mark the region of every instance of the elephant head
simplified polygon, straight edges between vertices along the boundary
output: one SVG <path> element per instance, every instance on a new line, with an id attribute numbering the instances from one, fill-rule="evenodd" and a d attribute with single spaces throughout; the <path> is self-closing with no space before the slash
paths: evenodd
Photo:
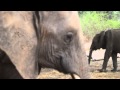
<path id="1" fill-rule="evenodd" d="M 104 31 L 100 32 L 100 33 L 95 35 L 93 38 L 92 43 L 90 47 L 90 48 L 89 56 L 88 61 L 90 65 L 90 61 L 92 57 L 92 53 L 93 51 L 101 48 L 105 48 L 105 31 Z"/>
<path id="2" fill-rule="evenodd" d="M 71 11 L 70 12 L 66 11 L 54 11 L 48 12 L 42 11 L 44 12 L 40 12 L 41 16 L 43 16 L 42 19 L 40 27 L 42 27 L 41 29 L 40 46 L 40 50 L 39 63 L 41 67 L 43 67 L 52 68 L 57 70 L 66 74 L 71 74 L 73 78 L 74 74 L 75 74 L 82 78 L 89 78 L 89 70 L 88 63 L 85 61 L 87 58 L 85 54 L 84 45 L 83 47 L 82 33 L 80 25 L 79 17 L 77 12 Z"/>
<path id="3" fill-rule="evenodd" d="M 83 79 L 86 78 L 90 78 L 89 72 L 89 68 L 85 51 L 83 44 L 82 35 L 79 18 L 78 12 L 74 11 L 37 11 L 34 18 L 31 16 L 33 16 L 33 12 L 12 12 L 0 13 L 1 22 L 3 22 L 0 28 L 2 28 L 0 31 L 0 48 L 8 55 L 10 59 L 22 76 L 25 76 L 22 78 L 32 78 L 34 73 L 37 75 L 39 69 L 42 68 L 52 68 L 57 70 L 66 74 L 70 74 L 75 79 L 76 75 Z M 35 29 L 39 30 L 36 34 L 34 29 Z M 37 33 L 38 39 L 36 36 Z M 36 51 L 38 51 L 37 55 Z M 2 18 L 5 17 L 4 19 Z M 37 58 L 38 60 L 35 59 Z"/>

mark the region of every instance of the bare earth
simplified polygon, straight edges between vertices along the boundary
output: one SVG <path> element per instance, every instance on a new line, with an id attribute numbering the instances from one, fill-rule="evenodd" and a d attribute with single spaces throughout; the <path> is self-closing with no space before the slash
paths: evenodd
<path id="1" fill-rule="evenodd" d="M 109 71 L 104 73 L 102 72 L 97 71 L 100 69 L 101 69 L 103 61 L 104 60 L 100 60 L 104 58 L 104 53 L 105 51 L 101 49 L 100 50 L 94 51 L 92 56 L 94 60 L 95 58 L 96 60 L 91 61 L 90 68 L 91 79 L 120 79 L 120 58 L 118 58 L 118 72 L 111 72 L 112 68 L 113 70 L 112 64 L 112 62 L 111 57 L 108 63 L 107 70 Z M 71 76 L 70 75 L 66 75 L 55 70 L 51 69 L 42 69 L 42 70 L 39 76 L 39 79 L 71 79 Z M 89 51 L 89 48 L 91 44 L 91 41 L 84 41 L 86 42 L 85 45 L 86 54 L 88 55 Z M 119 54 L 118 56 L 120 56 Z"/>

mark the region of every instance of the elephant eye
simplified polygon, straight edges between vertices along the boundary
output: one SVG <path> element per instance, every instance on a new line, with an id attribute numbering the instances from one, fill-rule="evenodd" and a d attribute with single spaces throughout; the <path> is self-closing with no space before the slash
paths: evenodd
<path id="1" fill-rule="evenodd" d="M 65 42 L 69 44 L 72 40 L 73 38 L 73 33 L 71 32 L 69 32 L 65 35 L 64 40 Z"/>

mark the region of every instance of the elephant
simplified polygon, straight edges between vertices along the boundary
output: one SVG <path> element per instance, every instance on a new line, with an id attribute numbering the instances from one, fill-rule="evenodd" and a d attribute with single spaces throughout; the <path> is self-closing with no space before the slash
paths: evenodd
<path id="1" fill-rule="evenodd" d="M 0 66 L 3 72 L 0 72 L 0 76 L 1 78 L 10 79 L 32 79 L 37 78 L 38 74 L 40 74 L 41 68 L 51 68 L 59 71 L 65 74 L 69 74 L 71 75 L 73 79 L 77 76 L 82 79 L 88 79 L 90 78 L 88 61 L 86 56 L 84 47 L 84 43 L 82 39 L 83 35 L 81 29 L 78 12 L 76 11 L 1 11 L 0 14 L 0 50 L 1 48 Z"/>
<path id="2" fill-rule="evenodd" d="M 13 63 L 20 74 L 24 79 L 34 79 L 38 76 L 39 72 L 38 67 L 38 54 L 37 56 L 38 50 L 37 52 L 38 44 L 38 38 L 37 34 L 38 30 L 36 27 L 37 27 L 37 20 L 38 20 L 37 16 L 36 11 L 27 11 L 29 12 L 23 11 L 0 11 L 0 48 L 1 52 L 3 52 L 8 56 L 9 56 L 11 62 Z"/>
<path id="3" fill-rule="evenodd" d="M 119 40 L 120 34 L 120 29 L 109 29 L 105 31 L 102 31 L 98 34 L 95 35 L 92 41 L 91 47 L 90 48 L 89 57 L 88 61 L 90 65 L 90 59 L 92 55 L 92 52 L 95 50 L 102 48 L 102 49 L 106 49 L 104 56 L 104 60 L 103 62 L 102 69 L 100 69 L 100 72 L 106 72 L 107 70 L 106 71 L 108 61 L 111 55 L 113 63 L 113 69 L 110 71 L 114 72 L 117 71 L 117 53 L 120 53 L 120 38 Z"/>

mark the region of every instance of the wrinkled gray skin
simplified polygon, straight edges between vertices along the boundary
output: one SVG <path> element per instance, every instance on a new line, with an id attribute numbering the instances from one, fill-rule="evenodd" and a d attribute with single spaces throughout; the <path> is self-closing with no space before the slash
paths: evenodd
<path id="1" fill-rule="evenodd" d="M 33 27 L 31 17 L 32 19 L 32 13 L 34 12 L 7 12 L 7 14 L 1 13 L 0 14 L 0 22 L 2 23 L 0 26 L 0 46 L 1 50 L 5 52 L 6 56 L 3 57 L 7 59 L 2 59 L 2 63 L 1 68 L 2 66 L 4 73 L 4 75 L 1 74 L 2 78 L 22 78 L 31 78 L 35 77 L 34 73 L 39 72 L 41 68 L 52 68 L 64 73 L 73 75 L 74 74 L 78 75 L 80 78 L 85 79 L 90 78 L 89 72 L 89 68 L 88 64 L 87 59 L 83 45 L 82 36 L 82 32 L 81 32 L 79 19 L 78 12 L 74 11 L 75 12 L 69 11 L 41 11 L 43 12 L 39 12 L 40 19 L 40 23 L 37 23 L 37 29 L 39 26 L 40 33 L 40 37 L 38 43 L 40 49 L 39 50 L 38 64 L 39 68 L 35 68 L 36 64 L 36 54 L 37 40 L 34 28 Z M 11 73 L 12 72 L 8 73 L 12 75 L 7 76 L 8 70 L 13 72 Z M 9 65 L 4 68 L 3 68 L 5 63 L 6 65 Z M 5 57 L 9 56 L 9 58 Z M 9 63 L 6 64 L 8 61 Z"/>
<path id="2" fill-rule="evenodd" d="M 9 57 L 11 61 L 15 66 L 23 78 L 30 79 L 36 78 L 38 75 L 39 74 L 38 69 L 38 62 L 37 58 L 38 58 L 36 54 L 37 40 L 36 31 L 33 24 L 33 12 L 29 12 L 11 11 L 0 11 L 0 49 L 6 53 Z"/>
<path id="3" fill-rule="evenodd" d="M 104 61 L 103 62 L 102 69 L 100 69 L 100 72 L 106 72 L 107 70 L 106 71 L 108 61 L 110 57 L 111 56 L 112 56 L 113 66 L 113 70 L 110 71 L 117 71 L 117 53 L 120 53 L 120 38 L 119 40 L 120 36 L 120 30 L 119 29 L 115 29 L 113 30 L 109 30 L 100 32 L 100 33 L 95 35 L 92 42 L 90 49 L 89 56 L 89 61 L 88 59 L 90 65 L 90 59 L 92 55 L 93 50 L 96 50 L 102 48 L 102 49 L 106 49 L 104 56 Z"/>

